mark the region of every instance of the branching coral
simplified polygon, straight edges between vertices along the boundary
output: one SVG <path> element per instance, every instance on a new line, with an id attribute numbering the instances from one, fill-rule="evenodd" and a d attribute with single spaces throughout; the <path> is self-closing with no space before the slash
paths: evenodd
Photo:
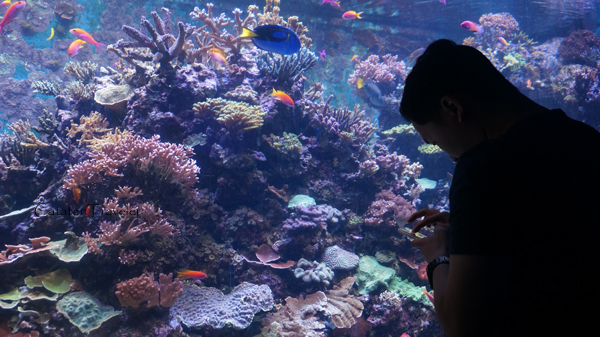
<path id="1" fill-rule="evenodd" d="M 217 121 L 223 123 L 230 132 L 240 134 L 250 130 L 258 128 L 263 125 L 263 118 L 267 113 L 258 105 L 251 105 L 244 102 L 238 102 L 226 100 L 219 98 L 210 98 L 205 102 L 199 102 L 193 105 L 193 109 L 199 117 L 210 117 L 215 116 Z"/>
<path id="2" fill-rule="evenodd" d="M 85 61 L 83 62 L 67 62 L 64 67 L 64 72 L 68 75 L 81 82 L 85 84 L 89 83 L 94 77 L 94 73 L 97 68 L 97 64 L 90 61 Z"/>
<path id="3" fill-rule="evenodd" d="M 241 18 L 242 11 L 237 8 L 233 11 L 234 16 L 234 20 L 227 18 L 223 13 L 218 17 L 213 17 L 212 10 L 214 6 L 212 3 L 208 3 L 205 9 L 200 9 L 196 6 L 190 14 L 194 19 L 203 23 L 205 25 L 195 30 L 194 35 L 195 41 L 198 46 L 196 49 L 190 49 L 190 53 L 194 55 L 194 60 L 201 62 L 207 61 L 208 50 L 212 48 L 217 48 L 236 55 L 240 53 L 242 46 L 251 42 L 247 39 L 238 37 L 242 34 L 243 27 L 252 27 L 256 25 L 256 14 L 259 8 L 254 5 L 250 5 L 247 11 L 248 15 L 243 21 Z M 236 37 L 224 30 L 222 32 L 220 29 L 235 23 Z"/>
<path id="4" fill-rule="evenodd" d="M 366 79 L 370 79 L 375 83 L 383 83 L 394 84 L 398 79 L 402 82 L 406 79 L 407 75 L 406 67 L 404 61 L 397 61 L 398 56 L 392 56 L 388 54 L 381 57 L 381 61 L 379 55 L 371 55 L 366 60 L 355 63 L 355 71 L 349 76 L 348 83 L 352 85 L 356 85 L 359 78 Z"/>
<path id="5" fill-rule="evenodd" d="M 113 51 L 120 57 L 131 63 L 136 64 L 132 60 L 143 61 L 149 61 L 148 56 L 138 51 L 129 48 L 149 48 L 153 55 L 152 60 L 156 63 L 160 63 L 162 68 L 169 67 L 171 61 L 178 57 L 182 52 L 185 43 L 185 39 L 191 34 L 193 27 L 180 22 L 177 23 L 178 33 L 177 39 L 171 32 L 171 12 L 166 8 L 161 8 L 164 20 L 160 18 L 157 12 L 153 11 L 151 15 L 153 19 L 154 26 L 147 20 L 143 17 L 140 24 L 143 30 L 138 30 L 130 26 L 124 25 L 121 29 L 136 42 L 128 42 L 121 40 L 114 44 L 109 45 L 107 49 Z"/>
<path id="6" fill-rule="evenodd" d="M 263 74 L 270 76 L 277 79 L 282 82 L 290 80 L 294 83 L 305 72 L 317 64 L 318 58 L 315 54 L 306 48 L 301 48 L 299 52 L 291 55 L 281 55 L 268 52 L 261 52 L 258 57 L 257 65 Z"/>
<path id="7" fill-rule="evenodd" d="M 186 189 L 191 188 L 198 180 L 196 174 L 200 172 L 200 168 L 195 164 L 195 160 L 190 158 L 193 154 L 193 150 L 182 145 L 160 142 L 160 137 L 156 135 L 149 139 L 135 136 L 122 137 L 118 143 L 106 143 L 101 145 L 99 150 L 94 150 L 90 155 L 91 159 L 73 166 L 68 172 L 68 177 L 65 181 L 64 187 L 70 189 L 78 186 L 82 186 L 92 183 L 99 183 L 102 178 L 101 174 L 113 176 L 123 176 L 122 171 L 128 164 L 138 171 L 156 173 L 162 180 L 180 185 Z"/>
<path id="8" fill-rule="evenodd" d="M 97 112 L 93 112 L 88 116 L 80 116 L 80 124 L 75 124 L 71 119 L 71 127 L 66 129 L 69 138 L 74 138 L 81 132 L 81 136 L 78 141 L 79 146 L 83 143 L 89 143 L 91 140 L 112 129 L 105 128 L 108 126 L 108 121 L 104 117 L 104 116 Z"/>

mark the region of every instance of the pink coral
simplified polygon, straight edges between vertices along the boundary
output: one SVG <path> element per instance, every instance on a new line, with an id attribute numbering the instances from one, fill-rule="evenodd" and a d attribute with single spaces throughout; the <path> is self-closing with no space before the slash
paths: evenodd
<path id="1" fill-rule="evenodd" d="M 196 164 L 195 160 L 190 158 L 194 154 L 192 149 L 179 144 L 160 142 L 160 136 L 156 135 L 149 139 L 138 136 L 129 136 L 116 143 L 107 142 L 101 146 L 99 150 L 94 150 L 90 155 L 91 159 L 73 166 L 68 172 L 68 177 L 65 181 L 64 188 L 73 188 L 84 185 L 102 182 L 102 174 L 114 176 L 122 176 L 123 169 L 129 164 L 137 170 L 145 172 L 152 171 L 159 174 L 162 179 L 178 184 L 187 189 L 191 188 L 198 180 L 196 174 L 200 172 L 200 168 Z"/>
<path id="2" fill-rule="evenodd" d="M 122 306 L 131 307 L 136 308 L 145 303 L 147 308 L 159 305 L 159 292 L 160 294 L 160 305 L 164 307 L 170 307 L 181 294 L 183 290 L 183 284 L 178 278 L 172 279 L 172 273 L 167 275 L 159 274 L 160 285 L 154 279 L 153 275 L 141 275 L 140 277 L 134 278 L 118 283 L 116 294 Z"/>
<path id="3" fill-rule="evenodd" d="M 384 223 L 391 226 L 398 224 L 400 225 L 404 225 L 409 216 L 416 211 L 412 204 L 401 196 L 395 194 L 390 190 L 385 190 L 376 194 L 376 199 L 369 207 L 364 217 L 365 219 L 365 224 L 369 226 L 376 226 Z"/>
<path id="4" fill-rule="evenodd" d="M 406 67 L 404 61 L 397 61 L 398 56 L 392 56 L 389 54 L 382 56 L 383 61 L 381 63 L 378 55 L 371 55 L 364 61 L 358 62 L 355 66 L 355 72 L 349 76 L 348 83 L 352 85 L 356 85 L 359 78 L 367 79 L 371 79 L 374 83 L 378 83 L 382 82 L 390 84 L 394 83 L 398 75 L 401 81 L 405 80 L 407 76 Z"/>
<path id="5" fill-rule="evenodd" d="M 276 253 L 274 252 L 272 248 L 265 244 L 262 244 L 258 249 L 255 254 L 259 261 L 252 261 L 242 255 L 242 258 L 251 264 L 266 265 L 276 269 L 286 269 L 294 265 L 294 261 L 288 261 L 285 263 L 273 263 L 272 261 L 278 260 L 281 257 Z"/>

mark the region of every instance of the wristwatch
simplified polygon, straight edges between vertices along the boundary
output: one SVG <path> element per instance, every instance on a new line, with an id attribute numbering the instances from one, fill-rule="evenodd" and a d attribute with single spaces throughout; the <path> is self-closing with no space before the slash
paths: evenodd
<path id="1" fill-rule="evenodd" d="M 448 263 L 449 265 L 449 261 L 450 261 L 448 256 L 440 256 L 428 263 L 426 270 L 427 275 L 430 286 L 433 291 L 433 272 L 436 267 L 441 264 Z"/>

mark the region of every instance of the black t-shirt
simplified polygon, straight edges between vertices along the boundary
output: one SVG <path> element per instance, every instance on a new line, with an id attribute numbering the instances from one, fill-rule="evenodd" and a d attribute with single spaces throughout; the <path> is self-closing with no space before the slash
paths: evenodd
<path id="1" fill-rule="evenodd" d="M 457 163 L 450 192 L 450 254 L 495 255 L 509 256 L 512 260 L 508 299 L 509 307 L 504 314 L 508 336 L 578 336 L 577 330 L 585 331 L 587 325 L 597 331 L 600 324 L 590 318 L 600 320 L 599 303 L 596 298 L 600 284 L 600 238 L 598 229 L 600 224 L 600 133 L 591 127 L 568 117 L 560 110 L 551 110 L 530 116 L 518 122 L 498 138 L 481 143 L 464 153 Z"/>

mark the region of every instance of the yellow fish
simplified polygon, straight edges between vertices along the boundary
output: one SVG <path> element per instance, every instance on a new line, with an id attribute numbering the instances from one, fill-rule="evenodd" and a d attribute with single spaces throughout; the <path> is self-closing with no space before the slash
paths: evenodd
<path id="1" fill-rule="evenodd" d="M 366 84 L 364 79 L 363 78 L 359 78 L 357 81 L 357 88 L 360 89 L 364 87 L 365 85 Z"/>
<path id="2" fill-rule="evenodd" d="M 52 39 L 53 38 L 55 33 L 54 28 L 51 28 L 51 33 L 49 37 L 48 39 L 47 37 L 47 41 Z"/>

